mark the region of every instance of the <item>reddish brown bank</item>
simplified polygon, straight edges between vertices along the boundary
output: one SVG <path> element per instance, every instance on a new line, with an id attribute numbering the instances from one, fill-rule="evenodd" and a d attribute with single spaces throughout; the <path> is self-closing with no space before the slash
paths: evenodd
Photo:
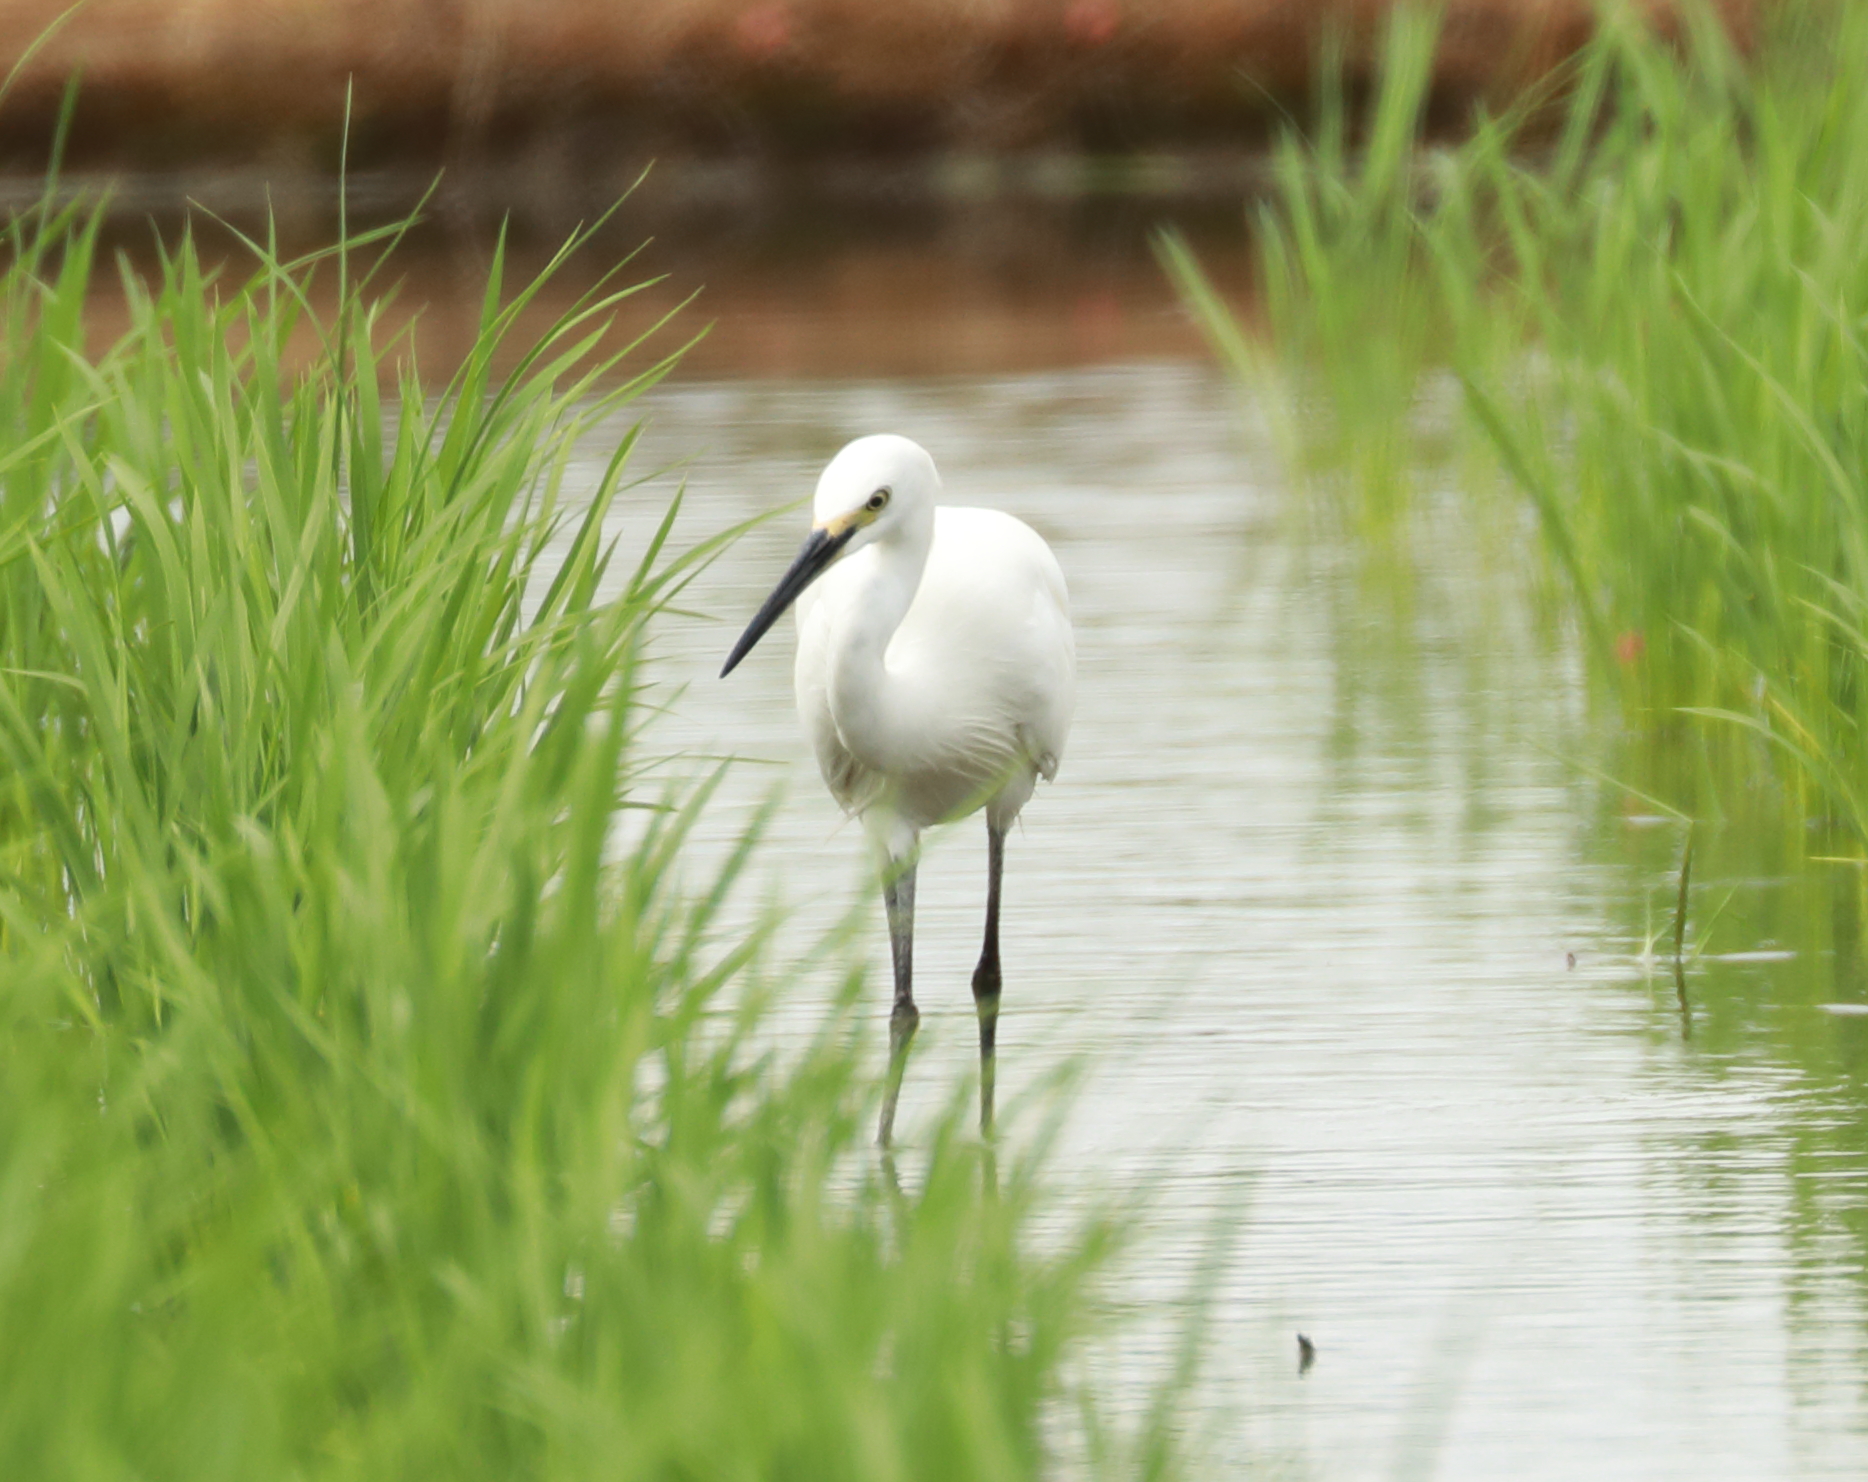
<path id="1" fill-rule="evenodd" d="M 0 163 L 18 172 L 42 159 L 68 78 L 83 77 L 70 147 L 75 161 L 141 169 L 295 161 L 319 170 L 335 159 L 346 90 L 351 90 L 353 164 L 419 166 L 484 154 L 548 154 L 572 170 L 580 160 L 624 154 L 902 157 L 919 153 L 1048 149 L 1100 152 L 1250 143 L 1305 90 L 1323 31 L 1337 26 L 1364 56 L 1390 6 L 1370 0 L 92 0 L 29 60 L 0 110 Z M 1590 0 L 1449 0 L 1437 77 L 1445 107 L 1516 89 L 1572 51 L 1590 28 Z M 9 65 L 66 9 L 66 0 L 14 0 L 0 8 L 0 49 Z M 1720 12 L 1742 38 L 1759 0 L 1724 0 Z"/>

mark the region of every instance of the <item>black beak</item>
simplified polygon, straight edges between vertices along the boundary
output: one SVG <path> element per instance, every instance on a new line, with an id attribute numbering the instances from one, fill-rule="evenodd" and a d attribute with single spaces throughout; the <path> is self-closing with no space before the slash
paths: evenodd
<path id="1" fill-rule="evenodd" d="M 727 676 L 810 584 L 832 563 L 854 534 L 857 527 L 852 525 L 835 535 L 816 528 L 805 541 L 793 563 L 743 633 L 729 655 L 721 672 L 722 679 Z"/>

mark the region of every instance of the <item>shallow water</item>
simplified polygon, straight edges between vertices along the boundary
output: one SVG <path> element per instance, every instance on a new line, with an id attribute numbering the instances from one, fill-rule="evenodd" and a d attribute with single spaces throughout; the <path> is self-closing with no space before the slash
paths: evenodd
<path id="1" fill-rule="evenodd" d="M 1080 710 L 1059 781 L 1035 797 L 1008 852 L 1000 1093 L 1011 1139 L 1030 1134 L 1054 1069 L 1082 1066 L 1054 1167 L 1068 1187 L 1141 1195 L 1145 1238 L 1118 1296 L 1142 1319 L 1100 1362 L 1103 1382 L 1138 1404 L 1192 1299 L 1211 1317 L 1208 1358 L 1188 1423 L 1222 1476 L 1242 1465 L 1311 1478 L 1776 1478 L 1868 1475 L 1863 1356 L 1868 1160 L 1863 1151 L 1863 1018 L 1852 921 L 1832 867 L 1771 864 L 1732 831 L 1704 835 L 1695 869 L 1691 1038 L 1684 1037 L 1670 970 L 1646 949 L 1668 929 L 1681 834 L 1594 778 L 1604 744 L 1571 659 L 1512 609 L 1513 571 L 1475 541 L 1397 589 L 1302 528 L 1251 411 L 1199 368 L 1170 362 L 1007 378 L 673 385 L 656 392 L 642 466 L 693 453 L 683 528 L 692 538 L 809 493 L 822 460 L 850 435 L 884 428 L 915 435 L 937 454 L 952 501 L 999 504 L 1050 539 L 1070 579 L 1080 651 Z M 785 791 L 746 915 L 782 901 L 794 951 L 868 895 L 859 836 L 823 794 L 791 707 L 789 622 L 724 683 L 714 678 L 727 646 L 796 549 L 804 517 L 793 513 L 743 539 L 695 586 L 687 605 L 711 616 L 663 626 L 656 671 L 670 704 L 659 747 L 741 757 L 704 842 L 720 850 L 774 784 Z M 968 983 L 984 895 L 983 830 L 975 819 L 934 840 L 918 888 L 917 985 L 924 1018 L 902 1102 L 904 1140 L 972 1074 L 975 1039 Z M 651 479 L 616 521 L 627 542 L 650 527 L 674 482 Z M 878 1058 L 887 1011 L 881 911 L 867 905 Z M 1217 1232 L 1228 1252 L 1209 1290 L 1197 1282 Z M 826 973 L 791 1009 L 806 1020 L 832 988 Z M 1315 1368 L 1297 1375 L 1298 1332 L 1316 1343 Z"/>

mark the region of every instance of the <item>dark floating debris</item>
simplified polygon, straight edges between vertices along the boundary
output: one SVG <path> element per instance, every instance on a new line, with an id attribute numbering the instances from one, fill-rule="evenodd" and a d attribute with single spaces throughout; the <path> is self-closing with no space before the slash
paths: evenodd
<path id="1" fill-rule="evenodd" d="M 1298 1373 L 1300 1377 L 1306 1375 L 1313 1366 L 1316 1358 L 1316 1347 L 1306 1335 L 1299 1333 L 1297 1337 L 1298 1351 Z"/>

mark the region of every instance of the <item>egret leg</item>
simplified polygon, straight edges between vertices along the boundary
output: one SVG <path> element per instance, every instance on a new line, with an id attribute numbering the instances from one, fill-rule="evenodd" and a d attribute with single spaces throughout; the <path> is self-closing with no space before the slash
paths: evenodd
<path id="1" fill-rule="evenodd" d="M 895 994 L 890 1020 L 890 1053 L 886 1084 L 877 1137 L 878 1146 L 886 1148 L 890 1145 L 898 1098 L 910 1045 L 918 1026 L 919 1015 L 912 994 L 912 950 L 916 867 L 912 858 L 904 865 L 890 864 L 884 872 L 883 889 L 891 946 Z"/>
<path id="2" fill-rule="evenodd" d="M 1005 832 L 988 820 L 989 869 L 984 942 L 981 956 L 972 979 L 972 985 L 979 1025 L 981 1066 L 980 1077 L 980 1126 L 983 1135 L 991 1136 L 994 1112 L 996 1027 L 1001 995 L 1001 975 L 999 951 L 999 915 Z"/>

